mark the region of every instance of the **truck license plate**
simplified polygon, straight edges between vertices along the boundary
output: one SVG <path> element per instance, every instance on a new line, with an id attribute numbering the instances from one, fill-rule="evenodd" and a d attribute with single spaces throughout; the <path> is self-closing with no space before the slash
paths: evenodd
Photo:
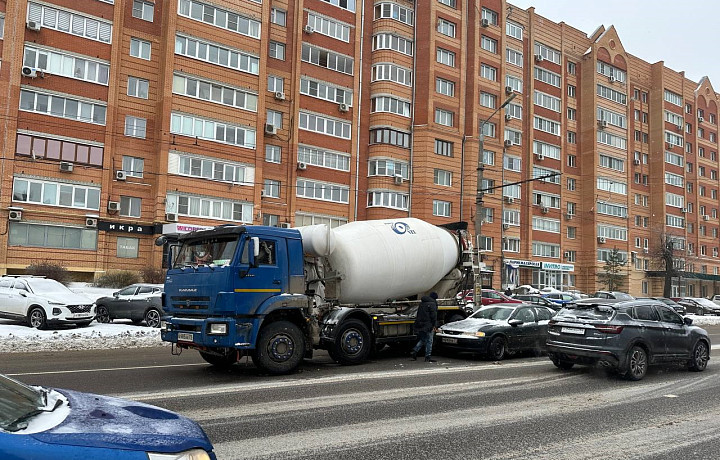
<path id="1" fill-rule="evenodd" d="M 561 328 L 561 333 L 573 334 L 578 335 L 584 335 L 584 329 L 580 328 L 564 327 Z"/>
<path id="2" fill-rule="evenodd" d="M 180 341 L 193 342 L 194 338 L 192 333 L 186 333 L 180 332 L 182 333 L 178 333 L 178 340 Z"/>
<path id="3" fill-rule="evenodd" d="M 443 343 L 457 344 L 457 339 L 455 338 L 443 337 L 442 340 Z"/>

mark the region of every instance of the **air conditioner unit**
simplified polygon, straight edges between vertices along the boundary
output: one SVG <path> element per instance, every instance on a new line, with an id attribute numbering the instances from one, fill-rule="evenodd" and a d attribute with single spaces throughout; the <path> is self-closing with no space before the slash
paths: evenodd
<path id="1" fill-rule="evenodd" d="M 291 224 L 288 222 L 284 222 L 279 224 L 280 228 L 291 228 Z"/>
<path id="2" fill-rule="evenodd" d="M 598 120 L 597 124 L 599 129 L 603 129 L 608 127 L 608 122 L 605 120 Z"/>
<path id="3" fill-rule="evenodd" d="M 544 59 L 542 55 L 538 54 L 536 54 L 535 57 L 535 61 L 540 62 L 542 62 Z"/>
<path id="4" fill-rule="evenodd" d="M 505 119 L 505 121 L 510 121 L 512 117 L 511 116 L 509 113 L 506 113 L 504 117 Z"/>
<path id="5" fill-rule="evenodd" d="M 570 213 L 566 213 L 565 216 L 566 220 L 573 220 L 571 219 L 575 216 L 574 215 Z"/>
<path id="6" fill-rule="evenodd" d="M 565 251 L 564 254 L 564 258 L 567 259 L 570 257 L 570 253 L 569 251 Z"/>
<path id="7" fill-rule="evenodd" d="M 693 255 L 693 251 L 688 249 L 687 252 L 688 255 Z"/>
<path id="8" fill-rule="evenodd" d="M 109 201 L 107 206 L 108 212 L 118 212 L 120 209 L 120 203 L 115 201 Z"/>
<path id="9" fill-rule="evenodd" d="M 403 184 L 403 177 L 399 175 L 395 175 L 397 176 L 394 176 L 394 182 L 396 185 L 400 185 Z"/>
<path id="10" fill-rule="evenodd" d="M 687 213 L 687 208 L 682 208 L 681 211 L 683 214 Z"/>
<path id="11" fill-rule="evenodd" d="M 266 192 L 265 190 L 261 190 L 261 197 L 263 197 L 267 196 Z"/>
<path id="12" fill-rule="evenodd" d="M 542 206 L 541 209 L 541 213 L 546 214 L 548 213 L 549 209 L 548 207 L 544 206 Z"/>
<path id="13" fill-rule="evenodd" d="M 699 116 L 698 119 L 698 123 L 700 123 L 704 122 L 704 118 L 701 116 Z"/>
<path id="14" fill-rule="evenodd" d="M 177 222 L 178 220 L 178 215 L 175 213 L 166 213 L 165 217 L 166 221 L 171 222 Z"/>
<path id="15" fill-rule="evenodd" d="M 306 170 L 307 168 L 307 163 L 303 162 L 298 162 L 297 165 L 297 169 L 300 170 Z"/>
<path id="16" fill-rule="evenodd" d="M 349 105 L 344 103 L 340 103 L 338 107 L 339 111 L 345 113 L 349 111 Z"/>
<path id="17" fill-rule="evenodd" d="M 702 217 L 704 221 L 709 221 L 710 216 L 708 215 L 703 215 Z"/>
<path id="18" fill-rule="evenodd" d="M 34 31 L 36 31 L 36 32 L 41 30 L 41 26 L 40 22 L 36 21 L 27 21 L 26 24 L 27 29 Z"/>
<path id="19" fill-rule="evenodd" d="M 86 217 L 85 226 L 91 228 L 95 228 L 97 227 L 98 219 L 93 217 Z"/>
<path id="20" fill-rule="evenodd" d="M 509 204 L 513 204 L 515 200 L 514 197 L 508 196 L 506 196 L 505 199 L 506 203 Z"/>
<path id="21" fill-rule="evenodd" d="M 504 230 L 508 230 L 509 228 L 509 224 L 502 224 L 502 229 Z"/>
<path id="22" fill-rule="evenodd" d="M 282 92 L 279 91 L 274 93 L 274 97 L 276 100 L 283 101 L 285 100 L 285 94 Z"/>
<path id="23" fill-rule="evenodd" d="M 598 237 L 597 238 L 597 242 L 603 244 L 606 242 L 606 238 L 604 236 L 600 236 Z"/>
<path id="24" fill-rule="evenodd" d="M 544 160 L 544 154 L 542 153 L 536 153 L 537 160 Z"/>
<path id="25" fill-rule="evenodd" d="M 648 248 L 643 248 L 643 252 L 644 254 L 648 254 L 649 250 Z"/>
<path id="26" fill-rule="evenodd" d="M 639 159 L 634 159 L 633 161 L 634 165 L 640 165 L 641 163 Z"/>
<path id="27" fill-rule="evenodd" d="M 277 133 L 277 129 L 274 125 L 266 123 L 264 129 L 265 134 L 270 135 L 276 135 Z"/>
<path id="28" fill-rule="evenodd" d="M 74 168 L 74 164 L 70 162 L 61 162 L 60 161 L 59 166 L 60 171 L 65 172 L 72 172 Z"/>
<path id="29" fill-rule="evenodd" d="M 612 83 L 616 81 L 616 78 L 613 76 L 608 76 L 608 80 L 611 84 Z"/>
<path id="30" fill-rule="evenodd" d="M 37 76 L 37 69 L 27 66 L 23 66 L 21 72 L 22 72 L 22 76 L 32 78 L 36 78 Z"/>
<path id="31" fill-rule="evenodd" d="M 127 173 L 123 170 L 119 170 L 115 172 L 115 176 L 116 180 L 124 181 L 127 177 Z"/>
<path id="32" fill-rule="evenodd" d="M 480 22 L 481 27 L 487 27 L 491 24 L 490 23 L 488 19 L 481 19 L 481 24 Z"/>
<path id="33" fill-rule="evenodd" d="M 309 34 L 313 34 L 315 30 L 314 29 L 311 25 L 305 25 L 304 29 L 303 29 L 305 33 Z"/>
<path id="34" fill-rule="evenodd" d="M 10 209 L 8 215 L 8 219 L 11 221 L 18 221 L 22 220 L 22 210 L 18 209 Z"/>
<path id="35" fill-rule="evenodd" d="M 513 92 L 513 88 L 511 86 L 507 86 L 506 85 L 505 90 L 506 95 L 511 95 Z"/>
<path id="36" fill-rule="evenodd" d="M 670 149 L 673 148 L 674 145 L 670 143 L 666 143 L 666 149 Z"/>
<path id="37" fill-rule="evenodd" d="M 505 147 L 509 147 L 513 145 L 513 141 L 508 139 L 504 141 L 504 145 Z"/>

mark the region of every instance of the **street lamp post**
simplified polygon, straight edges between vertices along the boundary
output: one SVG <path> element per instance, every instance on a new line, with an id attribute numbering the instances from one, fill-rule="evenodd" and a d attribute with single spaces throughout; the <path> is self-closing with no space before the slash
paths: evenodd
<path id="1" fill-rule="evenodd" d="M 477 264 L 478 270 L 480 270 L 480 247 L 482 224 L 482 213 L 484 194 L 483 182 L 484 176 L 484 163 L 483 159 L 484 151 L 484 127 L 497 112 L 508 105 L 518 94 L 513 92 L 500 106 L 495 109 L 491 115 L 481 122 L 480 127 L 478 154 L 477 177 L 476 205 L 475 220 L 474 222 L 477 247 Z M 479 271 L 478 276 L 481 279 Z"/>

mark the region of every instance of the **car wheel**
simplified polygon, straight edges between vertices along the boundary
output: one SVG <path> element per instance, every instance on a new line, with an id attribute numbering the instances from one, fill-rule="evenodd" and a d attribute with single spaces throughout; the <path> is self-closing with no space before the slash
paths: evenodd
<path id="1" fill-rule="evenodd" d="M 700 316 L 704 316 L 704 309 L 702 307 L 698 307 L 696 310 L 696 314 Z"/>
<path id="2" fill-rule="evenodd" d="M 219 368 L 224 369 L 228 368 L 237 362 L 237 351 L 230 349 L 231 350 L 216 349 L 217 353 L 212 353 L 201 351 L 199 352 L 202 358 L 207 362 L 213 366 Z"/>
<path id="3" fill-rule="evenodd" d="M 637 381 L 642 379 L 646 375 L 648 366 L 648 356 L 645 350 L 639 346 L 633 346 L 628 353 L 625 376 L 628 380 Z"/>
<path id="4" fill-rule="evenodd" d="M 255 365 L 271 374 L 287 374 L 297 369 L 303 359 L 305 351 L 305 339 L 303 333 L 297 325 L 288 321 L 276 321 L 266 325 L 261 330 L 258 337 L 255 351 L 252 358 Z"/>
<path id="5" fill-rule="evenodd" d="M 574 363 L 573 362 L 554 359 L 552 361 L 554 365 L 560 369 L 565 370 L 569 370 L 573 368 L 574 367 Z"/>
<path id="6" fill-rule="evenodd" d="M 707 363 L 709 359 L 709 352 L 708 348 L 707 343 L 701 340 L 697 342 L 694 348 L 691 356 L 691 360 L 689 366 L 689 371 L 700 372 L 706 369 Z"/>
<path id="7" fill-rule="evenodd" d="M 362 363 L 369 357 L 371 345 L 371 339 L 369 330 L 365 324 L 361 321 L 356 319 L 351 319 L 341 323 L 335 335 L 335 341 L 333 345 L 337 362 L 346 365 L 353 365 Z"/>
<path id="8" fill-rule="evenodd" d="M 146 311 L 144 318 L 145 322 L 148 327 L 155 328 L 160 327 L 161 317 L 160 313 L 156 308 L 151 308 Z"/>
<path id="9" fill-rule="evenodd" d="M 28 323 L 30 327 L 42 330 L 47 327 L 46 315 L 44 310 L 40 307 L 34 307 L 29 310 L 28 316 Z"/>
<path id="10" fill-rule="evenodd" d="M 109 323 L 112 321 L 110 317 L 108 308 L 107 307 L 103 305 L 99 305 L 98 307 L 97 305 L 96 316 L 96 320 L 100 323 Z"/>
<path id="11" fill-rule="evenodd" d="M 499 361 L 505 358 L 507 354 L 507 340 L 503 337 L 494 337 L 490 343 L 488 349 L 488 356 L 495 361 Z"/>

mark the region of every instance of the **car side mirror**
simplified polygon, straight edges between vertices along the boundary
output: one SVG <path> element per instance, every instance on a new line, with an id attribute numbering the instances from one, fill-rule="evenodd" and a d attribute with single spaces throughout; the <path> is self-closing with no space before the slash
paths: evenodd
<path id="1" fill-rule="evenodd" d="M 524 322 L 524 321 L 517 319 L 513 319 L 508 322 L 510 326 L 515 327 L 519 326 L 525 323 Z"/>
<path id="2" fill-rule="evenodd" d="M 683 317 L 683 321 L 685 325 L 689 326 L 692 325 L 693 321 L 693 319 L 688 317 Z"/>
<path id="3" fill-rule="evenodd" d="M 114 298 L 118 298 L 119 296 L 119 292 L 115 292 L 112 294 Z"/>

